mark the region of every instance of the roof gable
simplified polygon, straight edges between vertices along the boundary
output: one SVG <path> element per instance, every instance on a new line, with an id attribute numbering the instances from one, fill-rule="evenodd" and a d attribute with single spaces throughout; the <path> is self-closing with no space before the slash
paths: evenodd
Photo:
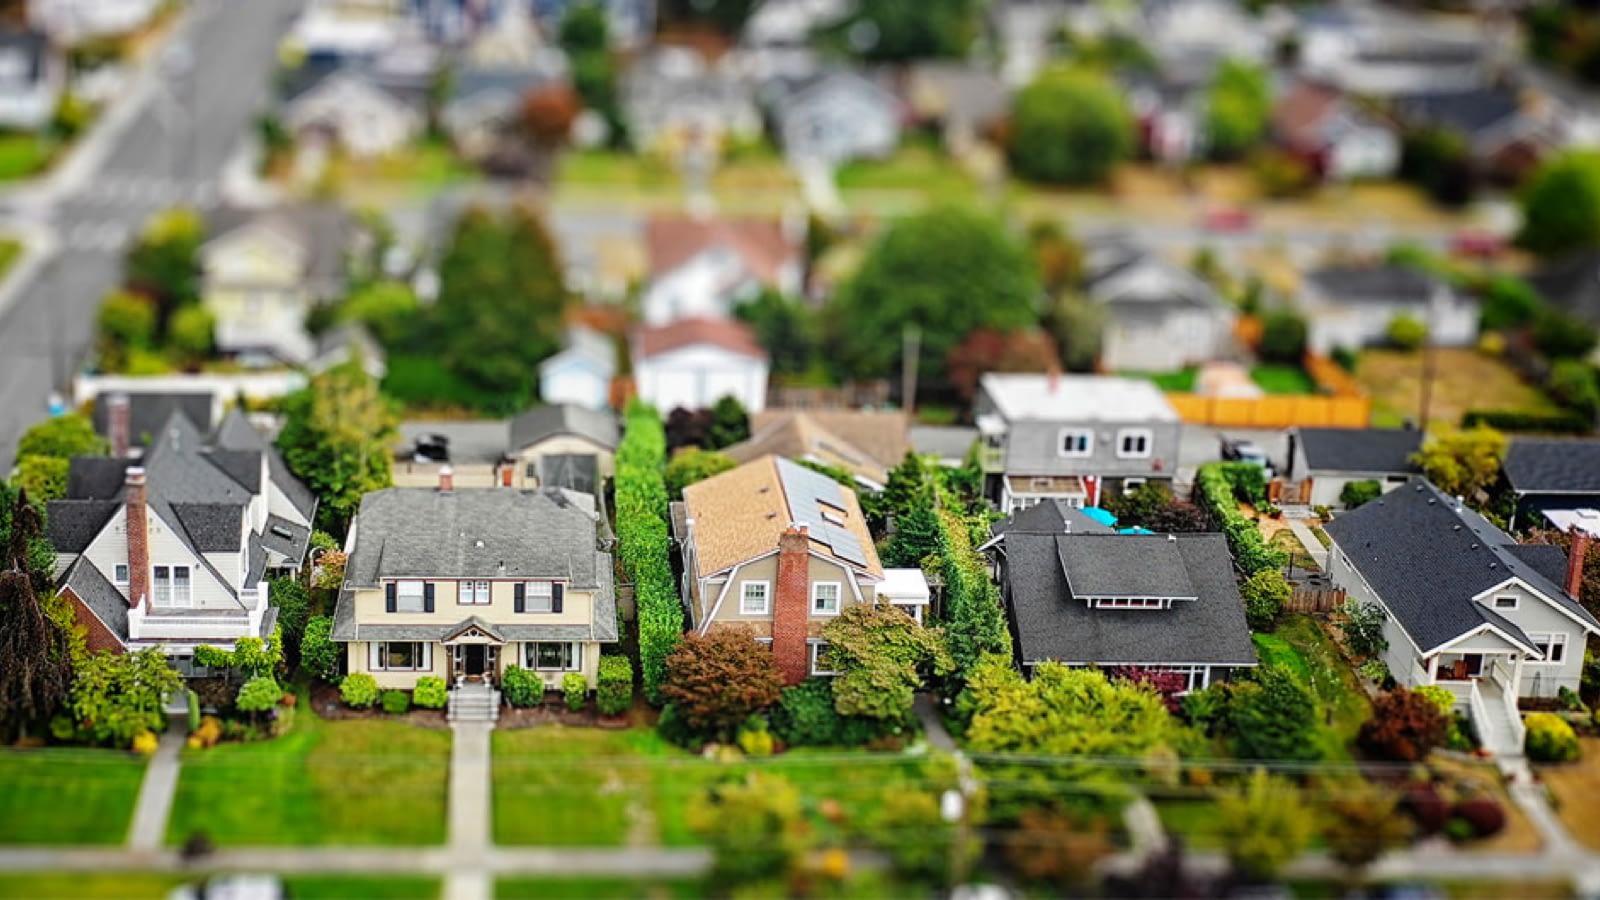
<path id="1" fill-rule="evenodd" d="M 1370 474 L 1400 474 L 1420 471 L 1411 456 L 1421 449 L 1422 431 L 1414 429 L 1374 429 L 1298 428 L 1296 434 L 1310 470 Z"/>
<path id="2" fill-rule="evenodd" d="M 1551 493 L 1600 494 L 1600 441 L 1585 439 L 1555 439 L 1515 438 L 1510 443 L 1502 468 L 1514 491 L 1518 493 Z"/>

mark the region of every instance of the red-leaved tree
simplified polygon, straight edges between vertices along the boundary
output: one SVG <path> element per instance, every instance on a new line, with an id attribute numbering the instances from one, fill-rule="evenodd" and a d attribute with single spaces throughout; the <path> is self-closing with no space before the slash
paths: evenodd
<path id="1" fill-rule="evenodd" d="M 756 642 L 752 633 L 745 628 L 722 626 L 705 635 L 687 634 L 666 660 L 667 675 L 660 692 L 688 728 L 701 738 L 726 742 L 733 740 L 742 725 L 753 715 L 777 703 L 780 698 L 783 683 L 769 647 Z"/>
<path id="2" fill-rule="evenodd" d="M 1361 747 L 1376 756 L 1392 761 L 1415 762 L 1425 758 L 1430 751 L 1443 743 L 1448 734 L 1449 722 L 1436 703 L 1429 698 L 1400 686 L 1381 695 L 1374 702 L 1372 716 L 1361 727 L 1358 738 Z"/>
<path id="3" fill-rule="evenodd" d="M 1008 332 L 1002 332 L 991 329 L 979 329 L 969 334 L 962 342 L 950 350 L 946 360 L 951 382 L 966 399 L 974 396 L 980 376 L 986 372 L 1041 372 L 1058 368 L 1059 362 L 1055 342 L 1047 333 L 1038 329 Z"/>

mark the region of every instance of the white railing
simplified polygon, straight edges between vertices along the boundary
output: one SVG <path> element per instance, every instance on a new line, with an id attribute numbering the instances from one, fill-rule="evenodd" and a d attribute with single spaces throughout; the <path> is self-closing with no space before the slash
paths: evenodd
<path id="1" fill-rule="evenodd" d="M 129 638 L 133 640 L 196 639 L 235 640 L 239 638 L 261 636 L 262 622 L 270 601 L 268 584 L 264 581 L 239 593 L 243 609 L 184 612 L 147 612 L 143 604 L 131 608 L 128 613 Z"/>
<path id="2" fill-rule="evenodd" d="M 1438 680 L 1435 685 L 1447 689 L 1454 695 L 1456 706 L 1470 710 L 1472 696 L 1476 691 L 1476 682 L 1471 680 Z"/>
<path id="3" fill-rule="evenodd" d="M 1489 717 L 1488 708 L 1483 699 L 1481 691 L 1476 680 L 1467 682 L 1470 686 L 1468 697 L 1469 702 L 1470 716 L 1477 727 L 1480 740 L 1488 750 L 1498 749 L 1489 746 L 1494 736 L 1490 733 L 1494 728 L 1494 724 Z"/>

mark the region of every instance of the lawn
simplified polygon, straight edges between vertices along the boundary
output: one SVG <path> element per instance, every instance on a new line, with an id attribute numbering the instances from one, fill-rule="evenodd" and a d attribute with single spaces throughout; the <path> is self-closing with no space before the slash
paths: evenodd
<path id="1" fill-rule="evenodd" d="M 429 876 L 372 875 L 296 875 L 283 877 L 285 895 L 296 900 L 439 900 L 442 885 L 438 878 Z"/>
<path id="2" fill-rule="evenodd" d="M 547 900 L 552 897 L 564 900 L 675 900 L 694 900 L 705 895 L 705 886 L 697 880 L 651 880 L 599 877 L 577 877 L 557 878 L 520 877 L 516 878 L 501 878 L 495 882 L 495 900 Z"/>
<path id="3" fill-rule="evenodd" d="M 839 751 L 794 751 L 771 759 L 735 764 L 705 760 L 670 745 L 652 731 L 549 727 L 497 731 L 493 733 L 494 830 L 496 843 L 568 846 L 691 846 L 699 843 L 687 827 L 685 811 L 691 798 L 710 784 L 755 767 L 790 779 L 810 801 L 836 800 L 847 815 L 875 807 L 885 791 L 910 782 L 927 785 L 929 758 L 854 752 L 842 760 Z"/>
<path id="4" fill-rule="evenodd" d="M 1182 393 L 1194 392 L 1197 382 L 1198 368 L 1186 368 L 1175 372 L 1155 372 L 1123 371 L 1116 374 L 1126 377 L 1148 380 L 1164 391 Z"/>
<path id="5" fill-rule="evenodd" d="M 1441 348 L 1435 351 L 1436 358 L 1429 417 L 1429 427 L 1458 427 L 1463 414 L 1470 409 L 1514 411 L 1538 414 L 1560 413 L 1560 409 L 1539 390 L 1523 382 L 1503 361 L 1466 348 Z M 1375 349 L 1361 353 L 1355 375 L 1373 399 L 1373 425 L 1392 428 L 1419 416 L 1424 354 Z"/>
<path id="6" fill-rule="evenodd" d="M 0 181 L 9 181 L 31 177 L 48 167 L 58 147 L 54 140 L 39 134 L 22 132 L 0 134 Z"/>
<path id="7" fill-rule="evenodd" d="M 1252 381 L 1270 395 L 1303 395 L 1316 393 L 1316 384 L 1304 370 L 1297 366 L 1262 364 L 1251 369 L 1250 374 Z"/>
<path id="8" fill-rule="evenodd" d="M 401 722 L 379 720 L 323 721 L 301 708 L 294 730 L 280 739 L 246 744 L 227 744 L 208 750 L 186 751 L 167 838 L 177 844 L 193 832 L 204 832 L 219 845 L 434 844 L 444 841 L 450 735 L 447 731 L 422 729 Z"/>
<path id="9" fill-rule="evenodd" d="M 339 156 L 330 160 L 330 176 L 335 184 L 343 185 L 376 182 L 401 183 L 420 194 L 431 195 L 445 188 L 477 177 L 476 171 L 459 159 L 447 142 L 440 140 L 424 140 L 406 147 L 395 153 L 371 159 L 355 159 Z"/>
<path id="10" fill-rule="evenodd" d="M 383 384 L 384 392 L 405 406 L 409 415 L 424 413 L 452 413 L 462 411 L 489 411 L 506 402 L 507 398 L 503 393 L 488 392 L 451 372 L 437 355 L 392 354 L 387 357 L 387 369 Z"/>
<path id="11" fill-rule="evenodd" d="M 980 185 L 937 147 L 915 144 L 900 148 L 894 155 L 882 160 L 859 160 L 845 164 L 837 172 L 836 183 L 849 206 L 866 205 L 851 202 L 851 194 L 897 192 L 920 195 L 927 202 L 951 203 L 976 200 Z"/>
<path id="12" fill-rule="evenodd" d="M 1371 715 L 1371 703 L 1357 677 L 1317 619 L 1308 615 L 1290 615 L 1281 619 L 1273 635 L 1254 635 L 1261 663 L 1281 665 L 1291 670 L 1312 690 L 1324 715 L 1331 713 L 1332 728 L 1324 731 L 1325 757 L 1337 761 L 1350 759 L 1349 749 L 1362 723 Z"/>
<path id="13" fill-rule="evenodd" d="M 0 238 L 0 278 L 4 277 L 20 256 L 22 251 L 22 244 L 14 239 Z"/>
<path id="14" fill-rule="evenodd" d="M 162 900 L 177 886 L 199 878 L 167 873 L 9 873 L 0 875 L 0 900 Z M 441 886 L 437 878 L 421 876 L 299 875 L 282 878 L 285 895 L 300 900 L 438 900 Z"/>
<path id="15" fill-rule="evenodd" d="M 52 748 L 29 750 L 0 750 L 0 840 L 0 844 L 116 844 L 125 840 L 144 771 L 144 760 L 122 751 L 75 748 Z"/>
<path id="16" fill-rule="evenodd" d="M 1594 801 L 1600 797 L 1600 738 L 1585 737 L 1580 739 L 1583 750 L 1582 759 L 1572 764 L 1539 766 L 1538 774 L 1553 794 L 1557 813 L 1571 835 L 1592 850 L 1600 850 L 1600 804 Z"/>

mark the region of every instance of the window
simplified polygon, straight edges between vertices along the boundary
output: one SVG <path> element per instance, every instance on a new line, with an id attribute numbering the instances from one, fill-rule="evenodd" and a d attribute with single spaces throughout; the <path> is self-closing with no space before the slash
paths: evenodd
<path id="1" fill-rule="evenodd" d="M 1062 429 L 1059 433 L 1059 455 L 1069 457 L 1084 457 L 1092 455 L 1093 450 L 1094 436 L 1092 431 L 1085 429 Z"/>
<path id="2" fill-rule="evenodd" d="M 1123 480 L 1122 491 L 1125 496 L 1130 496 L 1136 493 L 1138 489 L 1145 485 L 1147 480 L 1143 478 L 1128 478 Z"/>
<path id="3" fill-rule="evenodd" d="M 740 608 L 741 615 L 763 615 L 769 613 L 769 583 L 765 581 L 742 581 Z"/>
<path id="4" fill-rule="evenodd" d="M 424 642 L 378 642 L 371 645 L 372 651 L 371 668 L 382 671 L 427 671 L 432 669 L 431 646 Z"/>
<path id="5" fill-rule="evenodd" d="M 1102 598 L 1095 601 L 1093 605 L 1097 608 L 1130 609 L 1160 609 L 1166 607 L 1167 601 L 1162 598 L 1152 598 L 1140 597 L 1138 598 Z"/>
<path id="6" fill-rule="evenodd" d="M 841 590 L 841 585 L 837 582 L 818 582 L 813 585 L 812 592 L 812 613 L 827 615 L 834 615 L 838 613 Z"/>
<path id="7" fill-rule="evenodd" d="M 527 668 L 545 671 L 577 671 L 581 669 L 582 644 L 574 642 L 539 642 L 524 644 L 525 664 Z"/>
<path id="8" fill-rule="evenodd" d="M 425 611 L 425 596 L 426 592 L 425 583 L 421 581 L 398 581 L 396 589 L 396 611 L 419 613 Z"/>
<path id="9" fill-rule="evenodd" d="M 490 581 L 461 581 L 458 586 L 458 603 L 464 605 L 485 605 L 490 603 Z"/>
<path id="10" fill-rule="evenodd" d="M 1149 429 L 1123 429 L 1118 432 L 1117 445 L 1117 455 L 1121 458 L 1146 458 L 1150 456 L 1153 440 L 1153 432 Z"/>
<path id="11" fill-rule="evenodd" d="M 128 564 L 114 564 L 114 583 L 118 585 L 125 585 L 129 583 L 130 573 Z"/>
<path id="12" fill-rule="evenodd" d="M 832 676 L 840 673 L 824 668 L 820 661 L 822 654 L 826 652 L 829 646 L 826 642 L 809 643 L 810 657 L 810 674 L 817 676 Z"/>
<path id="13" fill-rule="evenodd" d="M 529 582 L 526 588 L 527 603 L 526 612 L 547 613 L 553 612 L 554 585 L 550 582 Z"/>
<path id="14" fill-rule="evenodd" d="M 1568 634 L 1564 633 L 1543 633 L 1529 632 L 1528 635 L 1543 658 L 1542 662 L 1546 664 L 1558 664 L 1565 661 L 1565 652 Z"/>
<path id="15" fill-rule="evenodd" d="M 1514 596 L 1495 596 L 1493 603 L 1495 609 L 1503 609 L 1514 610 L 1518 608 L 1519 602 L 1518 597 Z"/>
<path id="16" fill-rule="evenodd" d="M 189 566 L 158 566 L 153 567 L 153 602 L 156 607 L 188 607 L 192 605 L 192 592 L 191 571 Z"/>
<path id="17" fill-rule="evenodd" d="M 822 516 L 825 521 L 835 525 L 842 526 L 846 525 L 847 513 L 844 509 L 824 503 L 818 503 Z"/>

